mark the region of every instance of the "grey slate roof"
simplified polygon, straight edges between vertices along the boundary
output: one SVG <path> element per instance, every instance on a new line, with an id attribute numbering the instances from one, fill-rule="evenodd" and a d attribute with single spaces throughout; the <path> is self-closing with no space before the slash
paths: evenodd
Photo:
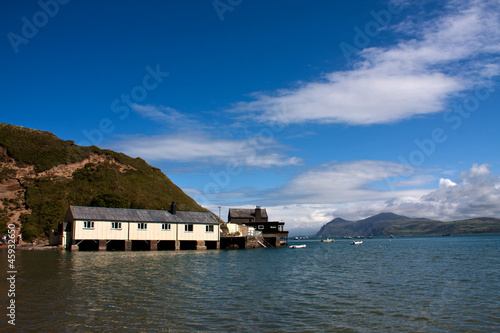
<path id="1" fill-rule="evenodd" d="M 77 220 L 104 221 L 134 222 L 167 223 L 181 223 L 204 224 L 218 224 L 217 220 L 213 214 L 206 212 L 195 212 L 177 211 L 175 215 L 165 210 L 128 209 L 120 208 L 86 207 L 78 206 L 70 206 L 67 214 L 66 219 Z"/>
<path id="2" fill-rule="evenodd" d="M 238 209 L 230 208 L 229 211 L 229 216 L 233 218 L 254 218 L 255 216 L 255 209 Z M 261 210 L 261 214 L 262 218 L 268 218 L 267 212 L 265 208 L 264 208 L 262 209 Z"/>

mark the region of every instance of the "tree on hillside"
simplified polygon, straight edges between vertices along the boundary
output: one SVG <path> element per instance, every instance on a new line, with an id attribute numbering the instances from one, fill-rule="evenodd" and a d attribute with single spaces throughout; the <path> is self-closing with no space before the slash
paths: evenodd
<path id="1" fill-rule="evenodd" d="M 104 194 L 101 194 L 94 197 L 90 202 L 90 206 L 95 207 L 119 208 L 130 208 L 130 204 L 128 200 L 125 196 L 113 193 L 108 193 Z"/>

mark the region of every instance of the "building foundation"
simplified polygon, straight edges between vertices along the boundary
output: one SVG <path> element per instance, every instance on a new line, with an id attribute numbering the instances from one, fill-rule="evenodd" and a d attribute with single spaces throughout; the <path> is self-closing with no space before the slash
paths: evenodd
<path id="1" fill-rule="evenodd" d="M 200 240 L 196 241 L 197 245 L 196 246 L 196 250 L 206 250 L 207 248 L 206 244 L 205 246 L 205 241 L 201 241 Z"/>
<path id="2" fill-rule="evenodd" d="M 106 251 L 107 249 L 107 244 L 106 240 L 98 240 L 98 250 L 101 251 Z"/>

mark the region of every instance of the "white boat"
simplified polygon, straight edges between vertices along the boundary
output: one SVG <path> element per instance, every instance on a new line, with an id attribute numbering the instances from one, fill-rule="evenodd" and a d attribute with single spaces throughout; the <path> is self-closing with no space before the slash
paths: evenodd
<path id="1" fill-rule="evenodd" d="M 295 249 L 306 248 L 306 245 L 304 244 L 302 245 L 291 245 L 290 247 L 291 249 Z"/>
<path id="2" fill-rule="evenodd" d="M 353 241 L 349 244 L 352 245 L 360 245 L 364 242 L 362 241 Z"/>
<path id="3" fill-rule="evenodd" d="M 327 238 L 325 239 L 321 239 L 321 242 L 328 242 L 326 243 L 331 242 L 332 242 L 335 240 Z"/>

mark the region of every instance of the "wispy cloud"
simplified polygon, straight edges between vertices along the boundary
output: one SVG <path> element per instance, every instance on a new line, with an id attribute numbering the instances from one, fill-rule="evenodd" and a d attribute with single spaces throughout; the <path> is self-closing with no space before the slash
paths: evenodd
<path id="1" fill-rule="evenodd" d="M 290 181 L 281 191 L 280 196 L 290 201 L 298 203 L 323 204 L 344 204 L 350 202 L 361 202 L 369 200 L 381 200 L 408 196 L 415 197 L 422 196 L 431 190 L 420 189 L 404 190 L 391 189 L 384 190 L 376 189 L 373 184 L 379 182 L 383 182 L 399 175 L 402 169 L 402 164 L 384 161 L 362 160 L 360 161 L 352 161 L 340 163 L 335 162 L 323 165 L 299 175 Z M 421 176 L 415 176 L 420 182 Z"/>
<path id="2" fill-rule="evenodd" d="M 143 117 L 151 120 L 157 123 L 170 125 L 172 127 L 179 129 L 189 128 L 191 130 L 203 127 L 199 121 L 192 117 L 190 117 L 172 108 L 164 106 L 146 105 L 136 104 L 132 104 L 132 110 L 138 114 Z"/>
<path id="3" fill-rule="evenodd" d="M 443 111 L 446 107 L 449 99 L 500 72 L 497 59 L 500 52 L 500 11 L 498 3 L 483 1 L 454 1 L 449 3 L 446 13 L 423 22 L 413 23 L 412 17 L 394 28 L 397 32 L 406 34 L 405 39 L 390 47 L 376 47 L 365 49 L 359 54 L 360 58 L 354 65 L 352 70 L 329 73 L 321 81 L 308 83 L 297 89 L 286 89 L 278 91 L 274 94 L 257 94 L 255 101 L 238 103 L 233 110 L 244 112 L 251 112 L 253 116 L 262 121 L 278 121 L 286 124 L 307 122 L 328 123 L 343 123 L 357 125 L 388 123 L 417 116 Z"/>
<path id="4" fill-rule="evenodd" d="M 156 161 L 206 163 L 214 165 L 230 164 L 235 167 L 255 167 L 262 168 L 287 166 L 300 164 L 302 159 L 285 155 L 279 150 L 280 146 L 273 140 L 266 139 L 265 145 L 255 137 L 244 140 L 231 140 L 215 138 L 204 132 L 190 132 L 180 134 L 146 137 L 131 137 L 114 144 L 114 148 L 118 149 L 131 156 L 139 156 L 150 161 Z"/>

